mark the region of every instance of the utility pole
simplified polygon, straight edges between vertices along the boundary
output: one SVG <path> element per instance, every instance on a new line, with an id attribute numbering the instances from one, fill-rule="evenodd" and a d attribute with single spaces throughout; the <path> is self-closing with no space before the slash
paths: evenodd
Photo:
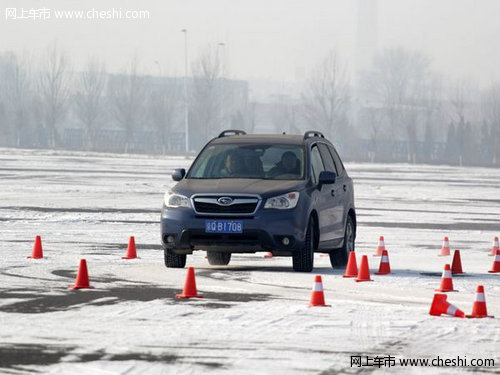
<path id="1" fill-rule="evenodd" d="M 185 64 L 184 87 L 184 120 L 185 142 L 185 150 L 187 155 L 189 152 L 189 118 L 188 95 L 188 52 L 187 33 L 187 29 L 180 30 L 184 33 L 185 38 L 184 43 L 185 41 Z"/>
<path id="2" fill-rule="evenodd" d="M 222 130 L 226 129 L 224 115 L 225 117 L 225 61 L 225 43 L 219 41 L 218 46 L 223 50 L 222 54 L 218 53 L 221 65 L 221 89 L 220 108 L 221 126 Z"/>

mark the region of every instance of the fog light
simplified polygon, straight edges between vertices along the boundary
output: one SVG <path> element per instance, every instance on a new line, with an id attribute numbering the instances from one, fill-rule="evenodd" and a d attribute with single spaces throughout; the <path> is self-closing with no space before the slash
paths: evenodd
<path id="1" fill-rule="evenodd" d="M 174 241 L 174 237 L 171 235 L 167 237 L 167 242 L 169 243 L 173 243 Z"/>
<path id="2" fill-rule="evenodd" d="M 289 245 L 290 241 L 291 240 L 287 237 L 284 237 L 282 240 L 282 244 L 286 246 Z"/>

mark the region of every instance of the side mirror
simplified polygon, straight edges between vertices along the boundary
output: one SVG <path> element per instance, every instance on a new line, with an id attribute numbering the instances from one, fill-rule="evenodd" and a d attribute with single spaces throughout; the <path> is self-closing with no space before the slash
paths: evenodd
<path id="1" fill-rule="evenodd" d="M 175 169 L 172 174 L 172 179 L 175 181 L 179 181 L 183 179 L 186 173 L 185 169 L 183 168 L 178 168 L 180 169 Z"/>
<path id="2" fill-rule="evenodd" d="M 334 184 L 336 180 L 336 174 L 335 172 L 327 171 L 321 171 L 319 177 L 318 186 L 321 188 L 322 185 L 330 184 Z"/>

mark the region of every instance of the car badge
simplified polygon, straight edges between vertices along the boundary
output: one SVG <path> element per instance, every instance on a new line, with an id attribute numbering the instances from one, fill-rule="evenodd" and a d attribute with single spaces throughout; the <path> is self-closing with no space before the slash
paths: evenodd
<path id="1" fill-rule="evenodd" d="M 217 202 L 221 205 L 225 206 L 230 205 L 233 201 L 233 199 L 229 197 L 221 197 L 217 199 Z"/>

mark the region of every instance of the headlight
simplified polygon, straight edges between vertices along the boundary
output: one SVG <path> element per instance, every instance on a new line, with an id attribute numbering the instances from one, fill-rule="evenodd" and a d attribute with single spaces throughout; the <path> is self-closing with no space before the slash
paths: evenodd
<path id="1" fill-rule="evenodd" d="M 268 198 L 264 206 L 265 209 L 271 208 L 278 209 L 291 209 L 297 206 L 299 196 L 299 192 L 289 192 L 291 193 L 284 194 L 279 196 Z"/>
<path id="2" fill-rule="evenodd" d="M 181 207 L 186 207 L 186 208 L 190 207 L 190 203 L 189 199 L 185 196 L 171 192 L 166 192 L 164 198 L 164 202 L 166 207 L 174 208 Z"/>

